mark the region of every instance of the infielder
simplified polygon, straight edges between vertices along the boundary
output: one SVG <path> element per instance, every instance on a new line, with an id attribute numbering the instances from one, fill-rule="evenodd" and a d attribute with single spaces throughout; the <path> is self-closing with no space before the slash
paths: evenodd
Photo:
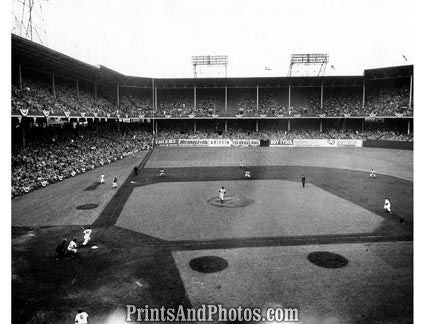
<path id="1" fill-rule="evenodd" d="M 104 176 L 103 173 L 100 177 L 100 183 L 103 184 L 105 180 L 104 181 Z"/>
<path id="2" fill-rule="evenodd" d="M 166 175 L 165 170 L 166 169 L 160 169 L 160 172 L 159 176 L 161 177 Z"/>
<path id="3" fill-rule="evenodd" d="M 388 198 L 385 198 L 384 205 L 384 209 L 386 213 L 388 213 L 392 214 L 391 205 L 391 204 Z"/>
<path id="4" fill-rule="evenodd" d="M 223 187 L 222 186 L 219 190 L 219 198 L 222 204 L 223 202 L 224 204 L 224 198 L 226 191 L 227 190 Z"/>
<path id="5" fill-rule="evenodd" d="M 114 177 L 112 186 L 113 188 L 117 188 L 117 177 Z"/>
<path id="6" fill-rule="evenodd" d="M 246 170 L 245 173 L 245 178 L 249 178 L 247 179 L 251 178 L 251 174 L 250 171 Z"/>
<path id="7" fill-rule="evenodd" d="M 376 176 L 377 178 L 376 173 L 372 167 L 371 172 L 369 177 L 372 178 L 376 178 Z"/>
<path id="8" fill-rule="evenodd" d="M 84 237 L 84 242 L 81 244 L 84 246 L 86 246 L 91 239 L 92 229 L 88 228 L 83 231 Z"/>

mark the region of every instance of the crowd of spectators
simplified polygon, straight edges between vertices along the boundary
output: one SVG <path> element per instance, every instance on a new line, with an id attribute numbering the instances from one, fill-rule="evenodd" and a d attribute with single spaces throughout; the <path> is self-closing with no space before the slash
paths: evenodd
<path id="1" fill-rule="evenodd" d="M 367 116 L 374 114 L 381 116 L 393 116 L 397 114 L 413 116 L 413 108 L 409 106 L 409 88 L 405 87 L 388 87 L 384 88 L 372 87 L 366 89 L 365 108 L 362 107 L 362 97 L 361 88 L 345 87 L 324 88 L 323 107 L 321 108 L 320 95 L 313 91 L 294 88 L 290 108 L 279 91 L 270 91 L 262 89 L 259 96 L 258 109 L 255 92 L 246 90 L 229 91 L 226 114 L 224 107 L 224 92 L 210 90 L 199 91 L 195 110 L 193 94 L 190 90 L 184 91 L 164 90 L 158 91 L 156 116 L 185 117 L 192 114 L 197 116 L 210 117 L 214 115 L 241 116 L 316 116 L 324 114 L 328 116 Z M 13 85 L 12 90 L 12 110 L 13 114 L 19 114 L 20 109 L 27 109 L 31 112 L 37 112 L 48 111 L 52 115 L 68 112 L 72 115 L 78 115 L 82 112 L 90 115 L 95 114 L 102 116 L 119 114 L 123 116 L 152 116 L 153 99 L 149 94 L 141 96 L 135 95 L 121 95 L 119 109 L 111 102 L 99 96 L 95 97 L 82 88 L 77 92 L 76 88 L 63 85 L 55 85 L 55 96 L 49 83 L 38 80 L 24 80 L 22 90 Z"/>
<path id="2" fill-rule="evenodd" d="M 413 109 L 411 106 L 409 109 L 409 91 L 408 87 L 403 87 L 399 88 L 371 88 L 367 93 L 365 100 L 365 106 L 364 113 L 367 115 L 374 113 L 380 116 L 384 116 L 388 115 L 392 116 L 396 113 L 403 114 L 410 116 L 414 115 L 413 114 Z"/>
<path id="3" fill-rule="evenodd" d="M 52 138 L 48 140 L 44 139 L 37 140 L 30 143 L 25 147 L 12 152 L 12 196 L 14 197 L 30 191 L 64 179 L 96 168 L 120 159 L 137 151 L 149 149 L 152 143 L 152 137 L 149 133 L 141 132 L 128 132 L 124 134 L 116 132 L 112 133 L 110 132 L 99 135 L 97 132 L 92 131 L 76 136 L 71 136 Z"/>
<path id="4" fill-rule="evenodd" d="M 341 116 L 347 114 L 351 116 L 360 116 L 363 114 L 362 107 L 362 101 L 361 92 L 359 88 L 341 88 L 337 87 L 335 88 L 326 88 L 326 91 L 324 91 L 323 102 L 323 109 L 321 109 L 320 103 L 320 99 L 314 98 L 316 99 L 313 105 L 315 114 L 326 114 L 326 116 Z"/>
<path id="5" fill-rule="evenodd" d="M 233 89 L 228 92 L 227 109 L 228 115 L 232 116 L 239 115 L 243 115 L 245 114 L 250 115 L 255 113 L 257 107 L 256 100 L 256 93 L 251 89 Z"/>
<path id="6" fill-rule="evenodd" d="M 158 98 L 157 107 L 158 115 L 163 116 L 169 115 L 175 117 L 179 117 L 186 116 L 193 113 L 193 94 L 191 95 L 187 92 L 171 92 L 162 91 L 158 93 Z"/>
<path id="7" fill-rule="evenodd" d="M 273 116 L 274 115 L 283 115 L 288 113 L 288 110 L 286 105 L 282 102 L 277 94 L 269 91 L 267 92 L 262 93 L 259 97 L 259 115 L 264 114 Z M 252 112 L 255 114 L 255 111 Z"/>
<path id="8" fill-rule="evenodd" d="M 146 115 L 150 115 L 152 111 L 152 97 L 142 97 L 130 95 L 128 96 L 121 96 L 120 101 L 120 112 L 124 115 L 133 116 Z"/>
<path id="9" fill-rule="evenodd" d="M 224 106 L 224 91 L 221 93 L 217 91 L 204 91 L 198 91 L 197 100 L 196 110 L 194 113 L 198 116 L 211 116 L 216 114 L 223 115 L 225 111 Z"/>
<path id="10" fill-rule="evenodd" d="M 79 90 L 78 95 L 75 89 L 59 85 L 55 86 L 55 96 L 49 85 L 41 81 L 27 80 L 23 82 L 22 90 L 13 84 L 12 89 L 12 95 L 11 99 L 12 113 L 19 114 L 20 109 L 28 109 L 29 112 L 41 113 L 43 111 L 48 111 L 50 115 L 61 114 L 68 112 L 72 115 L 76 115 L 82 112 L 89 114 L 96 114 L 105 116 L 108 112 L 112 114 L 116 112 L 116 107 L 111 103 L 105 99 L 100 97 L 96 99 L 90 94 L 86 93 L 83 89 Z"/>
<path id="11" fill-rule="evenodd" d="M 156 137 L 156 139 L 166 140 L 167 139 L 196 139 L 219 138 L 242 139 L 360 139 L 365 140 L 369 139 L 380 140 L 407 141 L 413 141 L 413 134 L 408 135 L 392 130 L 381 129 L 379 130 L 369 130 L 362 132 L 358 130 L 350 129 L 340 129 L 330 128 L 322 131 L 309 129 L 297 129 L 289 132 L 284 130 L 269 130 L 261 132 L 247 132 L 246 130 L 238 129 L 232 129 L 226 132 L 218 132 L 213 129 L 205 129 L 201 131 L 187 131 L 183 132 L 175 131 L 170 132 L 168 131 L 159 132 Z"/>

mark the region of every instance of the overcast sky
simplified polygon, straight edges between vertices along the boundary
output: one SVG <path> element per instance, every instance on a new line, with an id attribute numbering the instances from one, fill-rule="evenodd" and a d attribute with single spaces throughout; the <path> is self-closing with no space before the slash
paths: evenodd
<path id="1" fill-rule="evenodd" d="M 412 38 L 413 24 L 411 16 L 413 1 L 349 1 L 316 0 L 278 1 L 270 0 L 252 1 L 226 0 L 71 0 L 35 0 L 42 4 L 44 22 L 40 19 L 41 11 L 37 6 L 34 18 L 44 41 L 51 48 L 93 65 L 101 64 L 127 75 L 158 77 L 192 77 L 191 55 L 229 55 L 228 76 L 280 76 L 287 75 L 290 53 L 329 53 L 330 59 L 327 70 L 327 75 L 362 75 L 364 68 L 371 68 L 414 63 Z M 14 13 L 20 17 L 19 0 L 14 0 Z M 202 76 L 212 76 L 213 72 L 204 70 Z M 265 71 L 266 65 L 272 71 Z M 409 61 L 402 58 L 403 53 Z"/>

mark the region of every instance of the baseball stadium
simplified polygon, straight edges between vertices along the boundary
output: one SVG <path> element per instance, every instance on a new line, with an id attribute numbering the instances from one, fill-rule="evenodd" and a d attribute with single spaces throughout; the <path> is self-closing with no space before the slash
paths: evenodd
<path id="1" fill-rule="evenodd" d="M 197 309 L 204 305 L 251 308 L 285 307 L 298 310 L 298 322 L 307 324 L 332 323 L 413 323 L 413 65 L 365 69 L 362 75 L 196 78 L 197 65 L 227 64 L 227 58 L 220 56 L 192 57 L 195 78 L 150 78 L 129 76 L 103 66 L 91 65 L 12 33 L 12 86 L 11 103 L 12 159 L 11 191 L 12 209 L 12 323 L 72 323 L 78 308 L 88 312 L 91 323 L 126 323 L 127 306 L 174 309 L 180 306 Z M 293 54 L 291 64 L 316 62 L 327 63 L 327 56 L 319 54 Z M 223 322 L 250 322 L 229 318 Z"/>

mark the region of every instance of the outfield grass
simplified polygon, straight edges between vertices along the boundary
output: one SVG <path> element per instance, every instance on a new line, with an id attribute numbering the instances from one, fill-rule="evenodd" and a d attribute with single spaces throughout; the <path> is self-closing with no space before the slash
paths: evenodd
<path id="1" fill-rule="evenodd" d="M 374 168 L 377 173 L 389 175 L 413 181 L 413 151 L 370 148 L 279 148 L 261 147 L 239 148 L 170 148 L 156 148 L 146 167 L 164 168 L 179 167 L 235 166 L 242 160 L 248 166 L 270 166 L 274 165 L 291 166 L 309 166 L 366 171 Z"/>

